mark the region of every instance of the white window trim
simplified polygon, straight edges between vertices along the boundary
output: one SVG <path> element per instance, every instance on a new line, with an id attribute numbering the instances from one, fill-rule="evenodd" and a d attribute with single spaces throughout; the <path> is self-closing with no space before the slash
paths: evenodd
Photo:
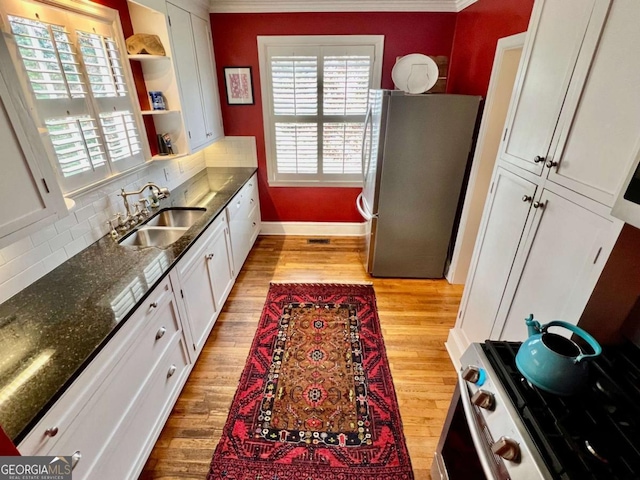
<path id="1" fill-rule="evenodd" d="M 90 183 L 79 187 L 69 189 L 64 195 L 71 198 L 81 192 L 89 191 L 118 178 L 147 167 L 152 163 L 148 139 L 138 99 L 136 86 L 127 53 L 119 12 L 112 8 L 87 0 L 75 0 L 71 2 L 67 0 L 34 0 L 34 3 L 46 6 L 51 6 L 77 14 L 108 22 L 114 34 L 114 40 L 117 44 L 121 59 L 123 72 L 131 100 L 132 115 L 137 128 L 142 150 L 143 162 L 120 171 L 116 169 L 111 170 L 109 175 Z M 35 98 L 30 95 L 29 81 L 23 70 L 17 67 L 12 54 L 7 63 L 11 65 L 18 76 L 27 106 L 31 113 L 31 117 L 36 120 L 36 126 L 41 136 L 48 137 L 48 132 L 37 112 Z M 46 140 L 42 142 L 46 151 L 49 163 L 53 169 L 62 191 L 64 190 L 55 154 Z M 0 8 L 0 22 L 5 23 L 7 12 Z M 88 84 L 86 89 L 91 90 Z M 15 48 L 12 44 L 10 48 Z"/>
<path id="2" fill-rule="evenodd" d="M 299 180 L 289 181 L 284 181 L 276 179 L 276 162 L 274 133 L 271 127 L 273 107 L 270 91 L 271 83 L 269 77 L 269 70 L 267 48 L 277 46 L 306 46 L 310 45 L 335 46 L 341 45 L 356 46 L 364 45 L 374 47 L 374 60 L 372 66 L 372 83 L 371 88 L 380 88 L 381 83 L 384 41 L 384 35 L 328 35 L 324 36 L 257 36 L 262 103 L 265 146 L 269 186 L 308 187 L 361 187 L 363 182 L 343 181 L 324 181 L 315 179 L 306 181 Z"/>

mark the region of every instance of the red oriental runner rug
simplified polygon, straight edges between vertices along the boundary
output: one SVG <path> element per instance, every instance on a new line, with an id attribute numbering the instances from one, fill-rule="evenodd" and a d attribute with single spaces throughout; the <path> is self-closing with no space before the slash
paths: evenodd
<path id="1" fill-rule="evenodd" d="M 363 285 L 308 284 L 271 284 L 265 307 L 220 440 L 213 457 L 207 480 L 412 480 L 413 475 L 377 313 L 373 286 Z"/>

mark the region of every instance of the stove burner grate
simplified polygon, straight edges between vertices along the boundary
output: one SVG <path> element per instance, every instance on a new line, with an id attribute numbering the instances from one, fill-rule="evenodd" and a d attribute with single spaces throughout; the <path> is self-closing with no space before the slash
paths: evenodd
<path id="1" fill-rule="evenodd" d="M 589 389 L 570 397 L 560 397 L 543 391 L 533 386 L 523 378 L 515 365 L 515 359 L 520 343 L 510 342 L 487 341 L 483 346 L 484 351 L 554 478 L 565 480 L 588 480 L 593 479 L 622 480 L 637 480 L 640 476 L 640 352 L 634 347 L 622 347 L 609 350 L 592 363 Z"/>

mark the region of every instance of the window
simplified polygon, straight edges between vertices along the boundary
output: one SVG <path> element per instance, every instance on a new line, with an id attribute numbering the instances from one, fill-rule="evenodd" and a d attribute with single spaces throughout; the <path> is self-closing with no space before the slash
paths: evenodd
<path id="1" fill-rule="evenodd" d="M 83 5 L 87 12 L 81 13 L 39 3 L 19 0 L 3 1 L 2 13 L 12 59 L 21 80 L 42 138 L 50 153 L 63 191 L 70 192 L 145 162 L 140 133 L 141 129 L 134 115 L 134 104 L 128 89 L 130 75 L 123 62 L 118 44 L 119 28 L 117 13 L 108 11 L 97 5 Z"/>
<path id="2" fill-rule="evenodd" d="M 363 127 L 368 104 L 368 92 L 370 88 L 379 88 L 380 84 L 383 42 L 383 36 L 296 36 L 292 37 L 258 37 L 268 173 L 270 185 L 283 186 L 353 186 L 360 185 L 362 180 L 362 147 Z"/>

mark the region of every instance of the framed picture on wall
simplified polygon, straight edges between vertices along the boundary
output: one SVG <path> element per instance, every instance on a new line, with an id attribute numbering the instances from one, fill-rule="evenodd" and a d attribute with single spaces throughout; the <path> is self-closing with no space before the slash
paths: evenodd
<path id="1" fill-rule="evenodd" d="M 227 99 L 227 103 L 230 105 L 254 105 L 253 87 L 251 71 L 251 67 L 224 67 L 226 93 Z"/>

